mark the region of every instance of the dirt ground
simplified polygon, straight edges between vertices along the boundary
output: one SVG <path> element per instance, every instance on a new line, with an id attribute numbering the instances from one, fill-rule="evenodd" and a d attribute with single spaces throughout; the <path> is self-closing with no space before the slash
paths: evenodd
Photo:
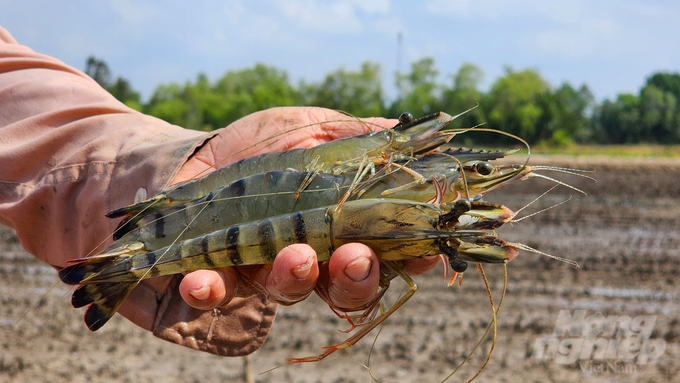
<path id="1" fill-rule="evenodd" d="M 509 279 L 507 293 L 498 321 L 498 335 L 493 356 L 477 382 L 649 382 L 680 381 L 680 315 L 678 274 L 680 266 L 680 160 L 575 158 L 535 157 L 532 162 L 595 170 L 597 182 L 562 174 L 545 172 L 589 193 L 585 197 L 561 186 L 539 201 L 533 211 L 573 197 L 568 203 L 500 230 L 504 239 L 520 242 L 544 252 L 579 261 L 579 270 L 542 255 L 523 252 L 508 265 Z M 0 228 L 0 298 L 0 382 L 243 382 L 244 358 L 222 358 L 179 347 L 153 337 L 118 316 L 96 333 L 89 332 L 82 322 L 82 311 L 70 307 L 70 289 L 57 283 L 56 272 L 24 253 L 11 229 Z M 322 346 L 341 341 L 345 335 L 335 329 L 346 327 L 317 297 L 294 306 L 280 308 L 276 323 L 265 345 L 249 359 L 257 382 L 370 382 L 365 364 L 372 347 L 370 370 L 380 382 L 435 382 L 443 380 L 472 350 L 492 318 L 489 303 L 480 274 L 472 268 L 465 275 L 463 286 L 446 287 L 439 268 L 416 278 L 419 288 L 415 296 L 389 319 L 376 340 L 374 332 L 356 346 L 318 363 L 283 367 L 258 375 L 280 364 L 286 357 L 316 354 Z M 527 180 L 490 194 L 487 199 L 517 210 L 551 186 L 546 180 Z M 449 382 L 465 381 L 472 377 L 482 364 L 491 345 L 489 337 Z M 503 280 L 502 265 L 485 266 L 497 303 Z M 599 344 L 592 354 L 584 344 Z M 399 284 L 390 289 L 393 295 L 403 290 Z"/>

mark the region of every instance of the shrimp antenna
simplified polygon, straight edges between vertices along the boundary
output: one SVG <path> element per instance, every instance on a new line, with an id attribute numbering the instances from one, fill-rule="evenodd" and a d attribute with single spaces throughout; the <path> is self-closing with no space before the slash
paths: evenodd
<path id="1" fill-rule="evenodd" d="M 457 163 L 459 171 L 460 176 L 463 182 L 463 186 L 465 191 L 465 198 L 470 201 L 469 190 L 467 180 L 467 176 L 466 176 L 464 171 L 463 170 L 463 166 L 460 160 L 454 156 L 449 155 L 444 153 L 439 153 L 451 159 L 455 162 Z"/>
<path id="2" fill-rule="evenodd" d="M 456 115 L 452 116 L 452 120 L 453 120 L 475 109 L 479 107 L 479 103 L 476 103 L 476 105 Z"/>
<path id="3" fill-rule="evenodd" d="M 490 360 L 490 359 L 495 347 L 497 334 L 497 316 L 500 311 L 502 305 L 506 294 L 508 281 L 507 266 L 506 262 L 503 264 L 504 270 L 504 280 L 502 293 L 499 301 L 498 306 L 494 306 L 493 298 L 491 293 L 491 289 L 487 278 L 484 272 L 482 265 L 478 262 L 477 267 L 482 276 L 488 295 L 491 304 L 492 320 L 487 327 L 485 331 L 471 352 L 467 356 L 442 382 L 443 383 L 450 379 L 472 356 L 492 329 L 493 327 L 493 338 L 491 348 L 483 364 L 472 378 L 467 382 L 469 383 L 475 380 L 485 368 Z"/>
<path id="4" fill-rule="evenodd" d="M 527 174 L 527 177 L 533 177 L 542 178 L 566 187 L 584 195 L 587 196 L 587 193 L 573 186 L 566 183 L 553 178 L 541 174 L 535 173 L 531 173 Z"/>
<path id="5" fill-rule="evenodd" d="M 483 132 L 488 132 L 500 134 L 514 139 L 522 143 L 527 149 L 527 156 L 522 168 L 524 168 L 527 166 L 531 156 L 531 150 L 530 146 L 527 141 L 516 135 L 506 132 L 495 129 L 487 128 L 479 128 L 476 126 L 472 128 L 462 129 L 453 129 L 454 132 L 459 133 L 465 133 L 470 131 Z"/>
<path id="6" fill-rule="evenodd" d="M 553 205 L 530 214 L 521 218 L 510 221 L 511 223 L 515 223 L 519 222 L 523 220 L 539 214 L 547 211 L 566 203 L 572 199 L 571 195 L 570 197 L 565 200 L 560 202 Z M 555 188 L 557 186 L 553 186 L 549 191 Z M 528 205 L 520 209 L 520 211 L 526 207 L 528 206 Z M 534 202 L 533 200 L 530 204 Z M 545 194 L 548 192 L 544 193 Z"/>
<path id="7" fill-rule="evenodd" d="M 574 169 L 558 167 L 541 165 L 532 166 L 532 170 L 542 170 L 553 171 L 572 175 L 588 179 L 596 182 L 598 181 L 594 178 L 581 173 L 592 173 L 596 171 L 592 170 L 588 170 Z"/>
<path id="8" fill-rule="evenodd" d="M 568 259 L 561 257 L 555 256 L 538 250 L 523 244 L 519 243 L 507 243 L 511 246 L 513 246 L 519 249 L 538 254 L 543 255 L 561 262 L 568 264 L 577 268 L 581 268 L 579 267 L 578 262 Z"/>
<path id="9" fill-rule="evenodd" d="M 517 216 L 520 212 L 528 207 L 540 199 L 560 185 L 554 185 L 549 189 L 515 212 L 513 218 Z M 515 220 L 510 221 L 512 222 L 518 222 L 524 219 L 545 211 L 549 210 L 562 204 L 570 200 L 571 196 L 568 199 L 559 203 L 531 214 L 522 218 Z"/>

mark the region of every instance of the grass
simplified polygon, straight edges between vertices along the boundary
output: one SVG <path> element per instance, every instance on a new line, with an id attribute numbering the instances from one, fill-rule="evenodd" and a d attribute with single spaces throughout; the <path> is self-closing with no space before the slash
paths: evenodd
<path id="1" fill-rule="evenodd" d="M 579 156 L 592 155 L 596 155 L 616 157 L 650 157 L 673 158 L 680 158 L 680 145 L 662 145 L 640 144 L 638 145 L 569 145 L 560 147 L 540 146 L 532 146 L 532 153 L 539 154 L 553 154 Z"/>

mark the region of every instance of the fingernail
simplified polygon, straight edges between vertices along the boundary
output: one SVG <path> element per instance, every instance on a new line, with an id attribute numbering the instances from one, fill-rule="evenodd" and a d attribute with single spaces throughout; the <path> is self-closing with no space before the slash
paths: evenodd
<path id="1" fill-rule="evenodd" d="M 293 269 L 292 268 L 292 273 L 296 278 L 301 279 L 306 279 L 310 274 L 312 267 L 313 263 L 311 257 L 306 263 L 298 266 Z"/>
<path id="2" fill-rule="evenodd" d="M 370 272 L 371 268 L 371 260 L 365 257 L 361 257 L 348 264 L 344 270 L 345 275 L 349 278 L 356 282 L 360 282 L 367 278 Z"/>
<path id="3" fill-rule="evenodd" d="M 193 290 L 188 293 L 194 298 L 199 301 L 205 301 L 209 299 L 211 290 L 209 286 L 205 284 L 202 288 Z"/>

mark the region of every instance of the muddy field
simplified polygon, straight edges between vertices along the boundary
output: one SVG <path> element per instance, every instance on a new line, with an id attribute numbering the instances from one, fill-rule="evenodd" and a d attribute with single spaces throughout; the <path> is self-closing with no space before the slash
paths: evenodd
<path id="1" fill-rule="evenodd" d="M 680 267 L 680 160 L 625 160 L 542 157 L 531 162 L 594 169 L 598 183 L 566 175 L 555 176 L 589 193 L 586 198 L 561 186 L 540 201 L 534 210 L 571 198 L 570 202 L 501 230 L 504 238 L 580 262 L 579 270 L 541 255 L 524 252 L 508 265 L 509 283 L 498 323 L 498 335 L 492 359 L 478 382 L 645 382 L 680 381 L 680 315 L 678 274 Z M 10 229 L 0 228 L 1 249 L 0 254 L 0 382 L 243 382 L 244 358 L 222 358 L 189 350 L 159 340 L 117 316 L 96 334 L 88 331 L 81 320 L 82 312 L 70 307 L 70 289 L 57 283 L 55 272 L 24 253 Z M 472 269 L 466 273 L 462 287 L 447 287 L 438 269 L 416 279 L 420 291 L 389 320 L 376 340 L 373 333 L 356 346 L 319 363 L 283 367 L 258 375 L 280 364 L 288 356 L 304 356 L 316 353 L 322 346 L 343 340 L 344 334 L 335 329 L 347 327 L 316 297 L 292 307 L 281 307 L 275 325 L 265 345 L 249 359 L 257 382 L 370 382 L 366 362 L 373 340 L 370 369 L 380 382 L 434 382 L 443 380 L 472 350 L 491 320 L 489 301 L 479 273 Z M 550 186 L 544 180 L 528 180 L 489 195 L 489 199 L 517 210 Z M 490 337 L 450 381 L 467 381 L 482 364 L 491 345 Z M 485 266 L 497 303 L 503 279 L 502 267 Z M 394 285 L 391 293 L 398 293 L 403 286 Z M 593 354 L 586 345 L 599 344 Z"/>

